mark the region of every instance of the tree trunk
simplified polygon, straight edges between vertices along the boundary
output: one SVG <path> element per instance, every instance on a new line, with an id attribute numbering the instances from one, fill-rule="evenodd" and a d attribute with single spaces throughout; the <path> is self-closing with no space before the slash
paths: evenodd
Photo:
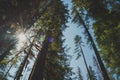
<path id="1" fill-rule="evenodd" d="M 21 75 L 22 77 L 22 72 L 26 63 L 27 60 L 29 56 L 29 54 L 27 54 L 24 59 L 22 63 L 21 63 L 16 75 L 14 79 L 15 80 L 20 80 Z"/>
<path id="2" fill-rule="evenodd" d="M 88 67 L 87 62 L 85 58 L 85 56 L 83 52 L 81 45 L 80 47 L 83 58 L 87 71 L 89 76 L 90 80 L 92 80 L 90 74 L 89 68 Z"/>
<path id="3" fill-rule="evenodd" d="M 83 19 L 81 19 L 81 16 L 79 16 L 81 20 L 82 25 L 83 25 L 88 36 L 88 38 L 89 38 L 91 43 L 96 56 L 100 67 L 101 69 L 104 80 L 110 80 L 109 76 L 108 75 L 107 71 L 104 65 L 104 63 L 103 63 L 98 51 L 94 41 L 85 23 Z"/>
<path id="4" fill-rule="evenodd" d="M 26 53 L 26 55 L 22 63 L 21 63 L 16 75 L 14 79 L 14 80 L 17 79 L 15 80 L 20 80 L 21 75 L 22 77 L 22 72 L 24 68 L 30 54 L 31 54 L 31 50 L 33 46 L 35 40 L 38 35 L 40 30 L 39 30 L 35 36 L 32 42 L 30 42 L 30 46 L 28 51 L 27 53 L 25 49 L 24 48 L 24 53 Z"/>
<path id="5" fill-rule="evenodd" d="M 13 65 L 12 64 L 6 73 L 3 77 L 2 80 L 5 80 L 7 76 Z"/>
<path id="6" fill-rule="evenodd" d="M 46 56 L 48 52 L 48 47 L 49 49 L 48 45 L 49 47 L 49 43 L 46 39 L 43 43 L 43 45 L 41 51 L 39 53 L 36 61 L 33 68 L 28 80 L 43 80 L 44 77 L 43 76 L 44 68 L 45 64 Z"/>

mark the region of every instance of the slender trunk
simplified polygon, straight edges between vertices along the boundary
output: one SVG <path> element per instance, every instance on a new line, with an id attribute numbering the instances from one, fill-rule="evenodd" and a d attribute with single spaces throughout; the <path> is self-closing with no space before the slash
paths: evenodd
<path id="1" fill-rule="evenodd" d="M 22 77 L 22 72 L 24 68 L 28 58 L 31 52 L 32 47 L 35 41 L 35 40 L 39 34 L 40 30 L 39 30 L 35 36 L 32 42 L 30 42 L 30 46 L 28 52 L 26 52 L 25 48 L 24 50 L 26 54 L 26 55 L 22 63 L 21 63 L 16 75 L 14 79 L 14 80 L 17 79 L 15 80 L 20 80 L 21 75 Z"/>
<path id="2" fill-rule="evenodd" d="M 90 79 L 91 80 L 92 80 L 90 74 L 89 68 L 88 67 L 87 62 L 85 58 L 85 55 L 84 55 L 82 47 L 80 46 L 81 51 L 83 58 L 85 64 L 88 74 L 88 75 Z"/>
<path id="3" fill-rule="evenodd" d="M 3 77 L 2 80 L 6 80 L 5 79 L 11 69 L 13 65 L 11 65 L 6 73 Z"/>
<path id="4" fill-rule="evenodd" d="M 27 54 L 24 59 L 22 63 L 21 63 L 16 75 L 14 79 L 15 80 L 20 80 L 21 75 L 22 77 L 22 72 L 26 63 L 27 59 L 28 59 L 29 55 Z"/>
<path id="5" fill-rule="evenodd" d="M 102 72 L 99 65 L 98 66 L 98 62 L 95 57 L 94 55 L 93 59 L 95 64 L 96 64 L 97 68 L 102 75 Z"/>
<path id="6" fill-rule="evenodd" d="M 110 80 L 109 76 L 108 75 L 107 71 L 104 65 L 104 63 L 103 63 L 98 51 L 94 41 L 85 23 L 83 19 L 81 19 L 81 16 L 79 16 L 81 20 L 82 24 L 83 25 L 88 36 L 88 38 L 89 38 L 93 48 L 98 61 L 99 65 L 101 69 L 104 80 Z"/>
<path id="7" fill-rule="evenodd" d="M 29 77 L 29 80 L 43 80 L 44 77 L 43 76 L 44 68 L 45 64 L 46 56 L 48 52 L 48 47 L 49 49 L 48 45 L 49 47 L 49 43 L 46 39 L 43 43 L 42 49 L 41 50 L 38 55 L 37 59 L 35 63 L 31 73 Z"/>
<path id="8" fill-rule="evenodd" d="M 93 56 L 93 61 L 98 70 L 97 71 L 96 73 L 98 74 L 98 79 L 101 80 L 103 79 L 103 76 L 101 75 L 102 73 L 101 69 L 95 56 Z"/>

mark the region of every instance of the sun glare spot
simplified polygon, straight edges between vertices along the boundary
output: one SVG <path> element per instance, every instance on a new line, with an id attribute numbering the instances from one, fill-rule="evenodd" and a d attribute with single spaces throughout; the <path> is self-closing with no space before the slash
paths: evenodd
<path id="1" fill-rule="evenodd" d="M 27 39 L 26 38 L 25 34 L 21 32 L 22 33 L 17 34 L 18 44 L 17 45 L 17 49 L 19 49 L 23 47 Z"/>
<path id="2" fill-rule="evenodd" d="M 26 41 L 26 37 L 24 33 L 20 33 L 17 37 L 18 37 L 18 41 L 21 42 L 22 42 Z"/>

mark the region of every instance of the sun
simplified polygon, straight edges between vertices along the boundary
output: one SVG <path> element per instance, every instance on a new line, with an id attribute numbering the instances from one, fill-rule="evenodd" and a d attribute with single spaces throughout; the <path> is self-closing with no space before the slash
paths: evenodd
<path id="1" fill-rule="evenodd" d="M 25 42 L 26 41 L 26 37 L 24 33 L 21 32 L 21 33 L 17 35 L 18 40 L 21 44 L 21 42 Z"/>
<path id="2" fill-rule="evenodd" d="M 18 41 L 17 42 L 17 49 L 21 49 L 24 45 L 26 43 L 27 39 L 24 33 L 22 32 L 20 32 L 20 33 L 16 35 Z"/>

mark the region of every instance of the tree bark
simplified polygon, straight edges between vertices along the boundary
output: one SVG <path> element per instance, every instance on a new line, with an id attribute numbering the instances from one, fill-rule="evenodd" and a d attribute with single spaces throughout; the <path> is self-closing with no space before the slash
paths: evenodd
<path id="1" fill-rule="evenodd" d="M 92 80 L 91 77 L 90 72 L 88 67 L 87 62 L 85 58 L 85 56 L 83 52 L 81 45 L 80 47 L 83 58 L 85 64 L 88 74 L 88 75 L 90 79 L 91 80 Z"/>
<path id="2" fill-rule="evenodd" d="M 24 59 L 22 63 L 21 63 L 16 75 L 14 79 L 15 80 L 20 80 L 21 75 L 22 77 L 22 72 L 26 63 L 27 60 L 29 56 L 29 54 L 27 54 Z"/>
<path id="3" fill-rule="evenodd" d="M 46 39 L 43 43 L 43 45 L 41 51 L 39 53 L 36 61 L 33 68 L 28 80 L 43 80 L 44 77 L 43 76 L 44 69 L 46 58 L 47 52 L 48 54 L 49 43 Z"/>
<path id="4" fill-rule="evenodd" d="M 94 41 L 86 25 L 84 21 L 81 17 L 82 16 L 79 16 L 81 20 L 82 25 L 83 25 L 88 36 L 88 38 L 89 38 L 91 43 L 96 56 L 100 67 L 101 69 L 104 80 L 110 80 L 110 78 L 109 77 L 106 69 L 103 62 L 102 61 L 102 60 L 98 51 Z"/>

